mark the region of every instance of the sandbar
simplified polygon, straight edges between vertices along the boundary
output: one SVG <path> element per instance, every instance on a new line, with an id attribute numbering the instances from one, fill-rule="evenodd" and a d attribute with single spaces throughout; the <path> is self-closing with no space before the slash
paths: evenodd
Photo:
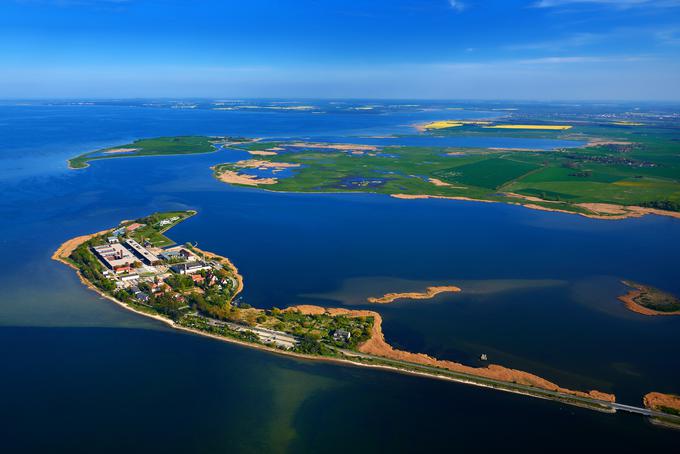
<path id="1" fill-rule="evenodd" d="M 234 166 L 242 168 L 274 169 L 281 169 L 301 167 L 299 166 L 302 164 L 294 163 L 277 162 L 261 160 L 251 159 L 249 160 L 244 160 L 236 162 Z"/>
<path id="2" fill-rule="evenodd" d="M 260 178 L 252 175 L 242 174 L 234 171 L 224 170 L 215 174 L 216 178 L 223 182 L 231 184 L 237 184 L 250 186 L 269 185 L 276 184 L 279 180 L 273 177 L 265 178 Z"/>
<path id="3" fill-rule="evenodd" d="M 249 154 L 259 156 L 270 156 L 277 155 L 277 151 L 263 150 L 246 150 Z"/>
<path id="4" fill-rule="evenodd" d="M 428 181 L 436 186 L 443 187 L 449 187 L 452 185 L 448 183 L 436 178 L 428 178 Z"/>
<path id="5" fill-rule="evenodd" d="M 456 286 L 431 286 L 427 288 L 425 292 L 388 293 L 381 297 L 370 297 L 366 300 L 371 303 L 382 304 L 388 304 L 400 299 L 430 299 L 442 293 L 451 292 L 461 292 L 460 288 Z"/>

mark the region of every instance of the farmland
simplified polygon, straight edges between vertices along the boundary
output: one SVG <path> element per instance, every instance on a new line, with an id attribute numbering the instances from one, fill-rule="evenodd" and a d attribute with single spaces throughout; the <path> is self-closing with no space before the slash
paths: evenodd
<path id="1" fill-rule="evenodd" d="M 501 134 L 505 137 L 576 139 L 587 142 L 587 146 L 542 151 L 519 149 L 385 146 L 368 149 L 359 145 L 325 146 L 322 150 L 318 144 L 294 145 L 284 142 L 273 142 L 241 145 L 243 149 L 277 150 L 262 157 L 262 161 L 297 166 L 287 175 L 270 174 L 266 188 L 275 191 L 308 192 L 366 192 L 412 196 L 459 197 L 501 202 L 531 204 L 538 207 L 600 216 L 621 215 L 615 208 L 602 213 L 593 209 L 594 204 L 609 204 L 622 207 L 637 206 L 676 211 L 680 210 L 680 155 L 677 151 L 677 129 L 673 127 L 626 125 L 581 125 L 570 128 L 523 129 L 517 128 L 494 130 L 473 122 L 434 122 L 434 132 L 426 134 L 441 136 L 477 136 Z M 233 162 L 215 166 L 216 175 L 227 171 L 237 173 L 245 170 Z"/>

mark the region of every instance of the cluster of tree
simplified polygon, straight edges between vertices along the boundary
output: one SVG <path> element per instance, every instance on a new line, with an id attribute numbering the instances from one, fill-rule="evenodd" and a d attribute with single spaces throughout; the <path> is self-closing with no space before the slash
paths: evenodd
<path id="1" fill-rule="evenodd" d="M 180 318 L 183 313 L 182 309 L 186 306 L 186 302 L 176 297 L 176 294 L 166 293 L 151 296 L 149 300 L 149 305 L 159 312 L 168 316 L 174 320 Z"/>
<path id="2" fill-rule="evenodd" d="M 192 293 L 187 296 L 187 303 L 194 309 L 206 316 L 224 321 L 240 321 L 236 318 L 235 309 L 225 302 L 226 303 L 221 304 L 211 299 L 207 299 L 204 295 L 197 293 Z"/>
<path id="3" fill-rule="evenodd" d="M 221 336 L 230 337 L 252 343 L 261 343 L 259 336 L 253 332 L 248 330 L 236 331 L 226 326 L 213 325 L 205 322 L 204 320 L 194 317 L 189 316 L 182 319 L 179 323 L 185 326 Z"/>
<path id="4" fill-rule="evenodd" d="M 90 243 L 88 242 L 77 247 L 72 253 L 69 258 L 74 262 L 85 279 L 89 281 L 97 287 L 110 294 L 115 288 L 115 284 L 103 275 L 103 267 L 93 254 L 89 249 Z"/>
<path id="5" fill-rule="evenodd" d="M 664 210 L 671 211 L 680 211 L 680 203 L 667 200 L 658 200 L 654 201 L 650 201 L 644 202 L 639 203 L 639 206 Z"/>
<path id="6" fill-rule="evenodd" d="M 165 283 L 175 290 L 179 292 L 183 292 L 190 289 L 194 286 L 194 282 L 190 275 L 185 275 L 177 274 L 173 274 L 165 279 Z"/>
<path id="7" fill-rule="evenodd" d="M 296 352 L 314 355 L 327 356 L 331 356 L 335 354 L 335 351 L 314 337 L 310 336 L 304 336 L 300 341 L 295 347 L 294 349 Z"/>
<path id="8" fill-rule="evenodd" d="M 574 172 L 569 174 L 569 176 L 582 177 L 586 178 L 591 176 L 592 175 L 592 171 L 588 170 L 584 170 L 582 171 Z"/>

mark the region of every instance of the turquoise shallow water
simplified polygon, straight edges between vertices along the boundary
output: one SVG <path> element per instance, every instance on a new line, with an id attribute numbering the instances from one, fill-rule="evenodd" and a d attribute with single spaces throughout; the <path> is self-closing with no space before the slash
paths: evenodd
<path id="1" fill-rule="evenodd" d="M 641 446 L 667 448 L 678 441 L 678 433 L 660 430 L 632 415 L 607 415 L 483 389 L 363 369 L 289 359 L 176 332 L 103 301 L 82 286 L 70 269 L 48 259 L 61 241 L 158 210 L 192 208 L 200 214 L 170 232 L 177 242 L 198 241 L 200 247 L 231 257 L 245 276 L 244 300 L 260 308 L 310 302 L 330 306 L 364 307 L 365 298 L 389 291 L 405 291 L 436 283 L 459 284 L 465 291 L 426 302 L 403 302 L 381 308 L 387 339 L 399 347 L 475 364 L 480 353 L 487 353 L 493 362 L 534 372 L 567 386 L 616 392 L 622 402 L 636 404 L 647 391 L 680 392 L 680 364 L 674 348 L 680 339 L 677 319 L 652 319 L 627 312 L 616 300 L 625 277 L 680 293 L 680 272 L 675 264 L 680 250 L 680 221 L 657 217 L 611 222 L 502 205 L 431 200 L 405 201 L 377 195 L 345 194 L 281 194 L 229 187 L 211 178 L 209 165 L 243 157 L 233 150 L 198 156 L 107 160 L 80 171 L 67 171 L 64 159 L 82 152 L 143 137 L 180 134 L 231 134 L 259 136 L 334 136 L 389 132 L 435 114 L 361 115 L 264 114 L 109 107 L 0 107 L 1 214 L 0 239 L 4 256 L 0 264 L 0 334 L 2 338 L 3 442 L 11 450 L 117 451 L 121 449 L 164 451 L 344 451 L 348 443 L 360 450 L 410 451 L 452 447 L 499 449 L 510 443 L 540 452 L 559 438 L 561 448 L 577 448 L 585 436 L 591 447 L 633 449 Z"/>

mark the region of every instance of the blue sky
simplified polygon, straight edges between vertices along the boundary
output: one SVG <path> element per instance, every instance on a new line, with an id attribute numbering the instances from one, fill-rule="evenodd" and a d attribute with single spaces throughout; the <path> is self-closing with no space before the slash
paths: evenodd
<path id="1" fill-rule="evenodd" d="M 201 0 L 0 0 L 0 97 L 312 97 L 483 99 L 563 99 L 680 100 L 680 0 L 300 0 L 292 1 L 250 0 L 245 2 Z"/>

